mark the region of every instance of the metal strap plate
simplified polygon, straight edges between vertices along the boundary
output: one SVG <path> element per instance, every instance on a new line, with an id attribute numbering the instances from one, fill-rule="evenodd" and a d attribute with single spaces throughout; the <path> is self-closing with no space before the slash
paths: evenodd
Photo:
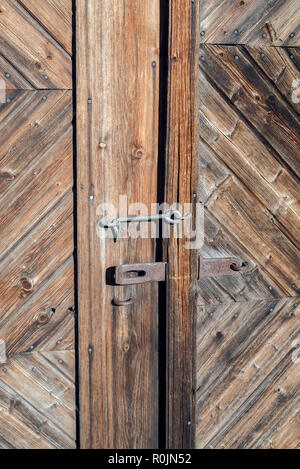
<path id="1" fill-rule="evenodd" d="M 127 285 L 142 284 L 150 282 L 164 282 L 166 278 L 166 263 L 143 263 L 145 264 L 140 264 L 120 265 L 115 268 L 115 283 L 118 285 Z"/>

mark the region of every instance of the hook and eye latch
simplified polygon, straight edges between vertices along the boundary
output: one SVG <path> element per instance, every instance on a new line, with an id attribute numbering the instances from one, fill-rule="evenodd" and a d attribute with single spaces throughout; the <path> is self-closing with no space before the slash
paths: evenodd
<path id="1" fill-rule="evenodd" d="M 105 217 L 99 221 L 99 225 L 101 228 L 110 229 L 112 230 L 113 236 L 116 241 L 119 239 L 119 228 L 121 224 L 126 223 L 136 223 L 157 221 L 161 220 L 171 225 L 175 225 L 179 224 L 183 221 L 191 218 L 193 213 L 188 213 L 187 215 L 183 216 L 179 210 L 171 210 L 163 214 L 157 214 L 146 216 L 125 217 L 116 219 L 111 222 L 107 222 Z"/>

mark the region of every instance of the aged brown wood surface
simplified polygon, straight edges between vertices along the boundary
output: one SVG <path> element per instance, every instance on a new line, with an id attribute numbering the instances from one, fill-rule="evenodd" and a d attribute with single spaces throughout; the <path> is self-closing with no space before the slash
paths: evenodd
<path id="1" fill-rule="evenodd" d="M 196 201 L 197 195 L 198 157 L 198 125 L 197 88 L 198 39 L 199 5 L 197 1 L 193 3 L 182 0 L 169 1 L 169 66 L 168 89 L 168 119 L 167 126 L 165 199 L 168 204 L 178 203 L 182 205 Z M 195 374 L 194 361 L 194 351 L 196 304 L 197 251 L 186 249 L 186 238 L 178 239 L 172 237 L 165 241 L 165 259 L 168 263 L 166 316 L 167 320 L 167 354 L 166 358 L 167 374 L 167 427 L 167 448 L 191 448 L 194 444 L 195 419 L 194 410 Z"/>
<path id="2" fill-rule="evenodd" d="M 59 42 L 60 34 L 56 35 L 57 29 L 50 24 L 49 17 L 53 22 L 53 18 L 58 14 L 54 4 L 57 3 L 48 1 L 42 3 L 48 4 L 48 15 L 44 13 L 45 26 L 41 21 L 37 21 L 35 15 L 38 7 L 40 11 L 39 16 L 42 16 L 42 11 L 37 0 L 33 0 L 25 2 L 19 2 L 15 0 L 3 0 L 1 3 L 0 22 L 0 40 L 1 54 L 26 80 L 30 84 L 32 88 L 72 89 L 72 66 L 70 54 L 62 48 Z M 63 7 L 63 2 L 61 2 L 65 16 L 68 20 L 68 26 L 65 27 L 65 37 L 72 38 L 71 17 L 71 12 L 67 5 Z M 26 3 L 26 10 L 21 4 Z M 66 42 L 70 44 L 70 39 Z M 50 34 L 47 29 L 49 26 Z"/>
<path id="3" fill-rule="evenodd" d="M 112 238 L 100 239 L 96 233 L 100 215 L 97 211 L 99 204 L 107 202 L 114 204 L 118 212 L 119 195 L 126 194 L 130 203 L 143 202 L 150 211 L 150 204 L 157 201 L 157 188 L 158 109 L 160 14 L 159 0 L 113 2 L 109 1 L 77 0 L 77 74 L 78 188 L 78 248 L 79 270 L 79 370 L 81 448 L 157 448 L 158 442 L 158 288 L 156 284 L 139 285 L 134 287 L 114 287 L 106 284 L 106 270 L 116 265 L 155 261 L 155 239 L 120 239 L 116 244 Z M 125 307 L 111 306 L 114 295 L 123 300 L 133 296 L 135 304 Z"/>
<path id="4" fill-rule="evenodd" d="M 201 0 L 201 41 L 207 43 L 240 44 L 284 46 L 299 46 L 300 40 L 300 6 L 298 0 Z"/>
<path id="5" fill-rule="evenodd" d="M 199 448 L 299 448 L 300 427 L 299 422 L 299 348 L 299 312 L 299 299 L 286 298 L 278 300 L 267 300 L 204 306 L 199 309 L 197 354 L 198 354 L 197 444 Z"/>
<path id="6" fill-rule="evenodd" d="M 64 50 L 59 43 L 61 23 L 57 22 L 57 31 L 49 19 L 61 16 L 66 19 L 64 35 L 68 44 L 72 36 L 70 2 L 44 1 L 2 1 L 0 9 L 0 82 L 2 90 L 0 109 L 0 342 L 4 343 L 7 356 L 0 369 L 0 448 L 75 448 L 74 337 L 74 276 L 73 253 L 74 246 L 73 205 L 72 92 L 53 88 L 72 88 L 72 63 L 68 47 Z"/>
<path id="7" fill-rule="evenodd" d="M 74 419 L 75 411 L 74 388 L 74 371 L 75 367 L 74 358 L 74 353 L 70 351 L 59 351 L 55 352 L 42 352 L 10 356 L 6 365 L 0 367 L 0 449 L 69 449 L 74 448 Z"/>
<path id="8" fill-rule="evenodd" d="M 197 344 L 197 448 L 295 448 L 299 446 L 300 436 L 297 408 L 299 400 L 299 365 L 294 359 L 299 339 L 299 188 L 299 150 L 300 136 L 299 103 L 296 83 L 299 78 L 299 47 L 269 47 L 276 45 L 296 46 L 299 20 L 298 4 L 289 1 L 275 2 L 208 2 L 202 2 L 202 42 L 200 61 L 200 198 L 205 207 L 205 244 L 199 253 L 206 257 L 224 257 L 234 255 L 249 263 L 249 271 L 230 277 L 202 280 L 199 284 Z M 261 25 L 266 22 L 273 23 L 277 39 L 261 38 Z M 231 31 L 236 28 L 241 32 L 235 37 L 231 34 L 222 39 L 220 35 L 223 30 Z M 247 45 L 233 45 L 245 41 Z M 217 45 L 209 42 L 227 43 Z M 293 30 L 296 36 L 290 37 Z"/>

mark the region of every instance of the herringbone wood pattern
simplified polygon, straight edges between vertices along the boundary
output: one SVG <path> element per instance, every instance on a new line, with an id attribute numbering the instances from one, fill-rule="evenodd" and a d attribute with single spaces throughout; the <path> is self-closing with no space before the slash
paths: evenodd
<path id="1" fill-rule="evenodd" d="M 197 337 L 197 447 L 202 448 L 298 448 L 300 443 L 299 408 L 299 364 L 297 358 L 299 343 L 299 244 L 300 240 L 299 227 L 299 147 L 300 143 L 299 94 L 294 87 L 300 77 L 299 48 L 290 46 L 299 46 L 299 3 L 294 1 L 213 2 L 202 0 L 202 45 L 200 53 L 200 129 L 201 140 L 200 163 L 200 198 L 206 211 L 205 242 L 201 254 L 206 257 L 236 256 L 249 263 L 249 271 L 232 277 L 202 280 L 199 285 L 199 307 Z"/>
<path id="2" fill-rule="evenodd" d="M 73 259 L 74 241 L 73 218 L 73 115 L 72 90 L 72 63 L 71 55 L 72 35 L 72 0 L 23 1 L 3 0 L 0 6 L 0 82 L 2 90 L 0 108 L 0 337 L 5 344 L 7 358 L 2 356 L 0 371 L 0 448 L 71 448 L 75 446 L 74 337 L 74 270 Z"/>

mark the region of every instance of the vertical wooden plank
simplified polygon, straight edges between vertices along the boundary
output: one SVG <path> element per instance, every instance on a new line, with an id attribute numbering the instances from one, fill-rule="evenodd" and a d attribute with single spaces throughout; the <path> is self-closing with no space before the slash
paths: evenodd
<path id="1" fill-rule="evenodd" d="M 157 201 L 158 107 L 160 18 L 159 0 L 126 0 L 119 2 L 88 0 L 77 0 L 77 88 L 78 252 L 79 318 L 79 368 L 81 448 L 156 448 L 158 443 L 158 288 L 156 284 L 123 288 L 106 285 L 106 272 L 108 268 L 124 263 L 151 262 L 155 260 L 155 239 L 122 239 L 115 243 L 113 239 L 99 239 L 96 230 L 99 219 L 97 208 L 101 203 L 108 202 L 118 207 L 119 195 L 126 194 L 129 202 L 143 202 L 150 210 L 150 204 Z M 120 308 L 112 307 L 112 299 L 116 294 L 120 299 L 135 298 L 134 305 Z"/>
<path id="2" fill-rule="evenodd" d="M 177 202 L 181 204 L 195 202 L 197 192 L 198 140 L 197 71 L 199 7 L 199 1 L 174 0 L 169 3 L 169 66 L 168 89 L 168 116 L 167 129 L 165 200 L 169 205 Z M 195 375 L 194 358 L 196 307 L 197 251 L 185 249 L 186 239 L 176 239 L 172 237 L 165 241 L 165 258 L 169 264 L 166 298 L 167 304 L 167 375 L 166 379 L 167 397 L 167 447 L 177 449 L 190 448 L 194 446 L 195 423 L 194 394 Z"/>

